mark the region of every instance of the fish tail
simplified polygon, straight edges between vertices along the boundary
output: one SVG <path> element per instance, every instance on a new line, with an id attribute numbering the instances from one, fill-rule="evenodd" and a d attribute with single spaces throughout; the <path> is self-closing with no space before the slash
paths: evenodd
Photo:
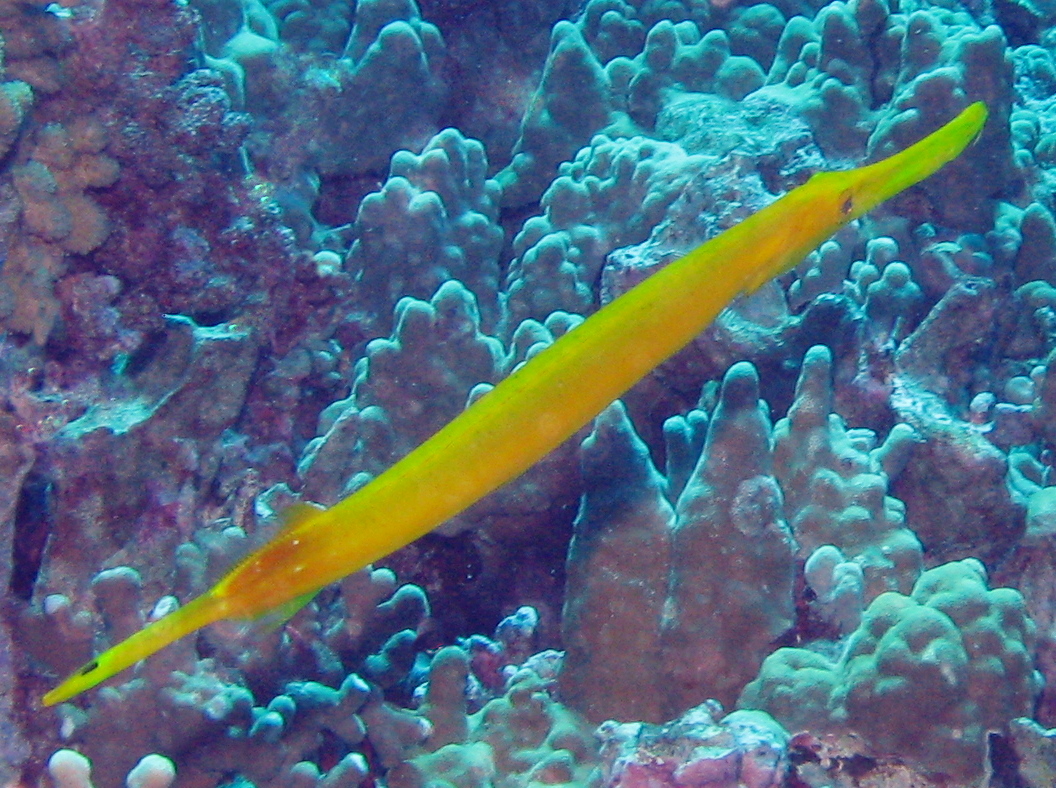
<path id="1" fill-rule="evenodd" d="M 208 592 L 135 633 L 97 656 L 70 675 L 67 679 L 42 697 L 43 706 L 51 706 L 65 701 L 97 685 L 126 668 L 155 653 L 176 640 L 206 625 L 226 617 L 226 610 L 222 600 Z"/>

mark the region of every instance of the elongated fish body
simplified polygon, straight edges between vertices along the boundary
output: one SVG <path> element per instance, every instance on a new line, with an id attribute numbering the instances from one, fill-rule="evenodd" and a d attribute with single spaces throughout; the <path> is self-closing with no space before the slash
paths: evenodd
<path id="1" fill-rule="evenodd" d="M 299 506 L 285 531 L 243 560 L 208 592 L 99 655 L 42 698 L 45 706 L 62 702 L 110 677 L 175 640 L 219 619 L 256 617 L 308 595 L 417 539 L 532 466 L 655 367 L 690 342 L 738 295 L 749 293 L 795 265 L 841 226 L 931 174 L 958 155 L 981 131 L 988 113 L 983 103 L 975 103 L 925 139 L 882 161 L 850 171 L 820 173 L 743 222 L 691 251 L 603 308 L 527 362 L 424 443 L 362 489 L 327 510 Z"/>

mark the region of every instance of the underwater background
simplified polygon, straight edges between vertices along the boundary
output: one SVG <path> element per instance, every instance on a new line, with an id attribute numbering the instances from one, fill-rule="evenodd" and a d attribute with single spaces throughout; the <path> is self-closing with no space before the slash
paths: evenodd
<path id="1" fill-rule="evenodd" d="M 0 583 L 0 781 L 4 786 L 378 788 L 970 786 L 1054 788 L 1056 776 L 1056 5 L 1049 0 L 774 2 L 675 0 L 62 0 L 0 0 Z M 211 587 L 237 560 L 272 537 L 295 502 L 334 505 L 420 444 L 480 392 L 656 269 L 770 203 L 820 170 L 851 168 L 905 149 L 977 100 L 990 108 L 983 135 L 948 167 L 841 230 L 792 271 L 731 306 L 702 334 L 530 471 L 415 543 L 325 590 L 287 621 L 217 623 L 57 708 L 42 708 L 41 695 L 99 651 Z"/>

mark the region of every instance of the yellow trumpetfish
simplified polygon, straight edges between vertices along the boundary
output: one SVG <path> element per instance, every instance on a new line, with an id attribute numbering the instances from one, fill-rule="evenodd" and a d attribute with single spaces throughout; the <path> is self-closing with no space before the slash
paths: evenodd
<path id="1" fill-rule="evenodd" d="M 209 591 L 99 655 L 42 698 L 45 706 L 62 702 L 94 686 L 181 637 L 220 619 L 256 617 L 290 604 L 417 539 L 533 465 L 654 368 L 692 340 L 738 295 L 749 293 L 796 264 L 843 225 L 929 175 L 960 154 L 980 132 L 988 115 L 984 103 L 971 104 L 949 123 L 908 148 L 880 162 L 849 171 L 819 173 L 772 204 L 659 271 L 600 310 L 515 371 L 427 441 L 360 490 L 329 509 L 298 507 L 285 531 L 244 559 Z"/>

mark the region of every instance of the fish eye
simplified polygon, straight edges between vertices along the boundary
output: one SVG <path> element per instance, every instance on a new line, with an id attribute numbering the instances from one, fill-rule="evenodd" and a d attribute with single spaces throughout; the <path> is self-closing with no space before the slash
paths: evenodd
<path id="1" fill-rule="evenodd" d="M 853 196 L 850 192 L 846 192 L 841 198 L 840 211 L 841 215 L 845 216 L 850 214 L 854 207 L 854 203 Z"/>
<path id="2" fill-rule="evenodd" d="M 94 660 L 85 665 L 78 671 L 78 675 L 83 676 L 91 673 L 95 671 L 99 666 L 98 661 Z"/>

